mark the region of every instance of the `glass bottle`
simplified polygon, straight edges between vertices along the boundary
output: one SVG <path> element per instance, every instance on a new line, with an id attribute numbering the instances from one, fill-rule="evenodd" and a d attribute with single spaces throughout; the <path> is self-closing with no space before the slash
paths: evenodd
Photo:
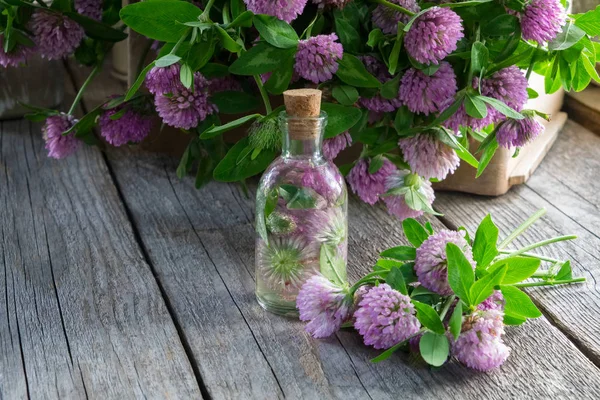
<path id="1" fill-rule="evenodd" d="M 262 177 L 257 191 L 256 212 L 256 296 L 260 305 L 268 311 L 285 315 L 297 315 L 296 297 L 304 282 L 314 274 L 320 273 L 339 285 L 344 285 L 346 281 L 347 247 L 347 190 L 343 177 L 337 167 L 322 156 L 322 142 L 327 119 L 326 113 L 320 111 L 321 92 L 313 89 L 288 90 L 284 95 L 286 110 L 279 115 L 279 122 L 283 137 L 282 153 L 266 170 Z"/>

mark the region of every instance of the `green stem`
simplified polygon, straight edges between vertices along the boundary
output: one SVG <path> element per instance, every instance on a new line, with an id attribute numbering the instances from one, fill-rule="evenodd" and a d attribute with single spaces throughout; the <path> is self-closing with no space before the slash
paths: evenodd
<path id="1" fill-rule="evenodd" d="M 562 236 L 545 240 L 540 242 L 535 243 L 513 252 L 507 256 L 510 257 L 516 256 L 524 253 L 535 248 L 546 246 L 546 245 L 562 241 L 573 240 L 578 237 L 574 235 L 569 235 L 567 236 Z"/>
<path id="2" fill-rule="evenodd" d="M 551 272 L 547 271 L 540 271 L 535 273 L 530 277 L 533 278 L 548 279 L 553 277 L 554 276 Z"/>
<path id="3" fill-rule="evenodd" d="M 521 256 L 535 258 L 539 259 L 543 261 L 554 262 L 563 262 L 560 260 L 556 259 L 536 254 L 532 253 L 526 253 L 528 252 L 524 253 L 521 253 Z M 502 250 L 499 251 L 500 254 L 508 254 L 512 253 L 512 251 Z"/>
<path id="4" fill-rule="evenodd" d="M 267 115 L 271 113 L 272 109 L 268 95 L 265 89 L 261 79 L 259 75 L 254 75 L 254 78 L 258 87 L 265 107 L 266 113 Z"/>
<path id="5" fill-rule="evenodd" d="M 530 227 L 534 223 L 546 213 L 546 209 L 542 208 L 529 218 L 515 230 L 506 238 L 502 241 L 498 247 L 499 251 L 505 247 L 517 237 Z"/>
<path id="6" fill-rule="evenodd" d="M 203 17 L 208 17 L 209 12 L 210 14 L 210 9 L 211 9 L 215 2 L 215 0 L 209 0 L 209 1 L 206 6 L 200 17 L 200 19 L 201 21 Z"/>
<path id="7" fill-rule="evenodd" d="M 149 40 L 145 47 L 139 60 L 138 63 L 136 71 L 136 76 L 140 76 L 139 75 L 144 68 L 146 64 L 145 63 L 146 58 L 152 46 L 153 42 L 153 40 Z"/>
<path id="8" fill-rule="evenodd" d="M 444 305 L 444 306 L 441 312 L 440 313 L 440 319 L 443 321 L 450 307 L 454 302 L 456 298 L 456 295 L 451 295 L 453 296 L 450 296 Z"/>
<path id="9" fill-rule="evenodd" d="M 542 282 L 520 283 L 509 285 L 512 286 L 521 288 L 530 287 L 550 286 L 557 285 L 568 284 L 572 283 L 585 282 L 587 278 L 582 277 L 576 278 L 565 280 L 546 281 Z"/>
<path id="10" fill-rule="evenodd" d="M 68 115 L 72 115 L 74 112 L 86 89 L 91 82 L 101 69 L 103 63 L 103 59 L 101 59 L 88 76 L 85 81 L 82 85 L 77 94 L 68 112 Z"/>
<path id="11" fill-rule="evenodd" d="M 312 29 L 312 28 L 317 20 L 321 15 L 321 11 L 319 11 L 315 16 L 311 22 L 303 32 L 301 36 L 302 39 L 302 37 L 306 39 L 306 38 L 310 37 Z"/>
<path id="12" fill-rule="evenodd" d="M 412 17 L 413 15 L 414 17 L 415 13 L 405 8 L 393 3 L 389 2 L 385 0 L 370 0 L 371 2 L 383 5 L 384 6 Z"/>
<path id="13" fill-rule="evenodd" d="M 176 54 L 176 52 L 185 40 L 189 34 L 191 30 L 191 28 L 188 28 L 186 31 L 180 38 L 175 45 L 171 50 L 169 54 Z"/>
<path id="14" fill-rule="evenodd" d="M 529 79 L 533 71 L 533 66 L 534 68 L 537 52 L 537 50 L 541 48 L 541 44 L 538 44 L 536 51 L 532 56 L 526 75 L 526 78 Z"/>
<path id="15" fill-rule="evenodd" d="M 387 271 L 374 271 L 376 272 L 371 272 L 361 278 L 350 288 L 350 292 L 353 293 L 357 291 L 359 287 L 366 283 L 369 283 L 374 280 L 377 276 L 381 277 L 382 273 L 387 273 Z"/>

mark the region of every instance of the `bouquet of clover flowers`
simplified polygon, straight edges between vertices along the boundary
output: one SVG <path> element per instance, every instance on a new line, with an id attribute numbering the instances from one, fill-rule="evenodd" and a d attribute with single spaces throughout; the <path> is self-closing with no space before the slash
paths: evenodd
<path id="1" fill-rule="evenodd" d="M 539 95 L 527 85 L 532 71 L 545 76 L 545 91 L 550 94 L 561 88 L 581 90 L 593 80 L 600 81 L 594 66 L 600 55 L 600 47 L 589 38 L 600 34 L 600 11 L 567 16 L 564 0 L 479 0 L 455 1 L 379 0 L 205 0 L 198 2 L 155 0 L 130 4 L 120 11 L 121 20 L 131 29 L 152 40 L 158 50 L 156 59 L 144 68 L 125 95 L 115 97 L 78 121 L 62 121 L 64 149 L 60 154 L 65 156 L 75 147 L 65 144 L 75 142 L 98 123 L 102 137 L 116 146 L 140 141 L 150 129 L 145 117 L 149 98 L 162 123 L 188 133 L 192 138 L 177 170 L 180 178 L 193 170 L 198 188 L 212 178 L 227 182 L 242 181 L 265 170 L 280 149 L 281 133 L 275 118 L 282 109 L 273 107 L 271 101 L 289 88 L 318 87 L 327 95 L 322 107 L 328 116 L 323 155 L 332 160 L 351 143 L 361 143 L 362 152 L 356 161 L 340 166 L 355 194 L 369 204 L 384 202 L 390 213 L 402 220 L 434 212 L 432 183 L 454 172 L 462 160 L 475 167 L 480 175 L 500 145 L 517 151 L 544 130 L 538 119 L 550 117 L 533 110 L 523 110 L 528 99 Z M 248 134 L 231 145 L 223 139 L 224 132 L 248 126 Z M 144 85 L 151 95 L 137 93 Z M 477 148 L 468 148 L 473 141 L 479 142 Z"/>
<path id="2" fill-rule="evenodd" d="M 96 75 L 113 44 L 128 37 L 122 30 L 111 27 L 119 22 L 120 0 L 59 0 L 46 3 L 42 0 L 31 1 L 23 0 L 0 0 L 0 68 L 17 68 L 26 63 L 31 56 L 38 55 L 47 60 L 57 60 L 66 58 L 72 55 L 83 65 L 94 66 L 92 77 Z M 90 144 L 97 143 L 89 125 L 86 130 L 81 123 L 76 133 L 71 130 L 76 121 L 73 113 L 83 93 L 79 93 L 67 113 L 22 104 L 34 112 L 27 116 L 34 121 L 47 120 L 43 132 L 49 157 L 61 158 L 73 152 L 82 140 Z"/>
<path id="3" fill-rule="evenodd" d="M 562 261 L 529 252 L 534 249 L 559 241 L 575 239 L 575 236 L 562 236 L 529 245 L 521 249 L 507 250 L 508 245 L 546 212 L 542 209 L 498 244 L 498 230 L 489 215 L 481 222 L 473 239 L 463 226 L 456 231 L 446 230 L 434 232 L 430 224 L 422 225 L 414 219 L 405 219 L 403 223 L 404 232 L 412 246 L 399 246 L 383 251 L 372 271 L 353 285 L 339 279 L 337 274 L 315 275 L 304 284 L 297 298 L 300 319 L 308 322 L 305 329 L 316 338 L 328 337 L 343 327 L 354 327 L 362 337 L 365 344 L 385 351 L 372 361 L 378 362 L 387 359 L 392 353 L 402 348 L 420 355 L 431 366 L 440 366 L 453 357 L 468 367 L 482 371 L 487 371 L 500 366 L 510 354 L 510 348 L 503 342 L 504 326 L 522 324 L 529 318 L 539 318 L 542 314 L 522 288 L 583 282 L 586 278 L 573 278 L 569 261 Z M 541 262 L 550 264 L 549 268 L 540 270 Z"/>

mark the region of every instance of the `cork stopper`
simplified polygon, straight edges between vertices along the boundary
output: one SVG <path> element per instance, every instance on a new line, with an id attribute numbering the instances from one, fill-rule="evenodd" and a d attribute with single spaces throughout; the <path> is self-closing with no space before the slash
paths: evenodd
<path id="1" fill-rule="evenodd" d="M 288 90 L 283 93 L 286 112 L 290 118 L 288 121 L 288 127 L 290 138 L 294 140 L 305 140 L 314 139 L 319 136 L 322 122 L 319 118 L 321 113 L 321 101 L 322 91 L 315 89 L 296 89 L 292 90 Z"/>

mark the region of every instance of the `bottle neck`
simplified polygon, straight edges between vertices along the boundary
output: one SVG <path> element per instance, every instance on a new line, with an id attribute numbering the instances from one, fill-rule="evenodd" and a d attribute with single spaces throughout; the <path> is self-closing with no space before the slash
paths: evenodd
<path id="1" fill-rule="evenodd" d="M 287 158 L 322 158 L 322 147 L 324 131 L 327 121 L 327 116 L 323 111 L 319 117 L 312 117 L 304 118 L 288 116 L 284 111 L 280 115 L 279 120 L 282 133 L 282 157 Z"/>
<path id="2" fill-rule="evenodd" d="M 284 158 L 298 157 L 307 158 L 320 158 L 322 155 L 322 134 L 319 134 L 316 138 L 300 140 L 292 139 L 288 133 L 284 131 L 282 154 Z"/>

